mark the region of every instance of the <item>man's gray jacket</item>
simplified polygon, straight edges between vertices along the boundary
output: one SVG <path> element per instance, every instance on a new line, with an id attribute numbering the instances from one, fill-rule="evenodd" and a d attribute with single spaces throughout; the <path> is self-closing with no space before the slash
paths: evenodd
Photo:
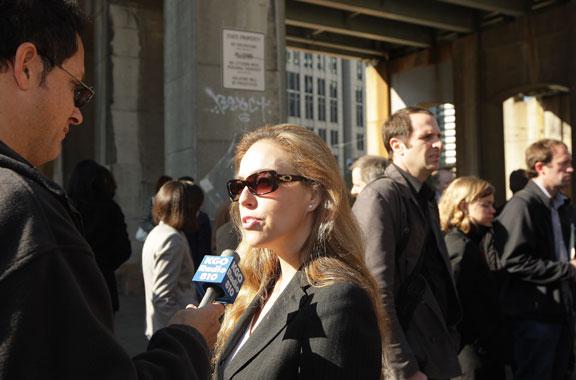
<path id="1" fill-rule="evenodd" d="M 366 247 L 366 264 L 377 281 L 381 294 L 386 316 L 389 320 L 389 335 L 385 354 L 392 367 L 393 374 L 386 374 L 398 379 L 409 377 L 419 370 L 432 378 L 450 378 L 460 375 L 460 369 L 457 357 L 459 340 L 455 325 L 461 319 L 461 313 L 444 240 L 440 231 L 437 206 L 434 200 L 429 203 L 429 214 L 433 220 L 429 221 L 415 196 L 414 191 L 397 167 L 391 164 L 387 169 L 384 177 L 371 182 L 360 193 L 354 205 L 353 210 L 365 235 Z M 440 253 L 446 268 L 445 286 L 448 290 L 449 303 L 458 307 L 448 310 L 452 324 L 448 326 L 443 314 L 430 285 L 426 284 L 422 300 L 417 305 L 412 318 L 405 331 L 402 327 L 397 315 L 396 306 L 399 288 L 415 267 L 421 254 L 434 253 L 434 248 L 428 250 L 423 247 L 427 240 L 428 228 L 432 229 Z"/>

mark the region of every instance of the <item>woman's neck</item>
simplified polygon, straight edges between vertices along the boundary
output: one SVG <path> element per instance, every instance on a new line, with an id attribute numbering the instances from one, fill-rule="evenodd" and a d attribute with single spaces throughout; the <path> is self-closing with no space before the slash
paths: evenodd
<path id="1" fill-rule="evenodd" d="M 249 335 L 252 335 L 253 330 L 257 327 L 265 316 L 270 310 L 279 297 L 298 271 L 299 267 L 296 267 L 279 257 L 280 265 L 280 273 L 273 285 L 270 292 L 263 301 L 261 308 L 253 315 L 252 322 L 249 327 Z"/>
<path id="2" fill-rule="evenodd" d="M 280 264 L 280 274 L 278 280 L 276 281 L 281 288 L 283 289 L 296 273 L 300 267 L 300 260 L 293 260 L 287 261 L 281 257 L 278 257 Z"/>

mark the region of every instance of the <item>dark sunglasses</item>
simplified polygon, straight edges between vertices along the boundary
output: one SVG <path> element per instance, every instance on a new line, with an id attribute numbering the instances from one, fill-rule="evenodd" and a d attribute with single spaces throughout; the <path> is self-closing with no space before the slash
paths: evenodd
<path id="1" fill-rule="evenodd" d="M 313 181 L 305 177 L 297 175 L 291 175 L 279 174 L 273 170 L 265 170 L 253 174 L 249 176 L 244 180 L 237 179 L 229 180 L 227 183 L 227 189 L 229 197 L 233 202 L 238 201 L 240 195 L 245 187 L 254 195 L 262 195 L 271 193 L 277 190 L 279 186 L 279 182 L 310 181 Z"/>
<path id="2" fill-rule="evenodd" d="M 72 74 L 67 70 L 61 66 L 58 66 L 61 70 L 68 74 L 71 78 L 73 78 L 77 85 L 74 91 L 74 103 L 75 107 L 80 108 L 87 104 L 91 100 L 95 93 L 94 89 Z"/>

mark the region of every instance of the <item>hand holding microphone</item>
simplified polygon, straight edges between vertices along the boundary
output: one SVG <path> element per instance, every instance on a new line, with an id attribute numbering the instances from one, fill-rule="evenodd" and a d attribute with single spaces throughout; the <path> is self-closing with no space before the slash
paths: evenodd
<path id="1" fill-rule="evenodd" d="M 177 311 L 168 324 L 181 324 L 193 327 L 201 333 L 210 348 L 212 347 L 216 341 L 217 334 L 220 328 L 220 324 L 219 320 L 225 310 L 224 305 L 215 303 L 201 308 L 197 308 L 193 305 L 188 305 L 186 309 Z"/>

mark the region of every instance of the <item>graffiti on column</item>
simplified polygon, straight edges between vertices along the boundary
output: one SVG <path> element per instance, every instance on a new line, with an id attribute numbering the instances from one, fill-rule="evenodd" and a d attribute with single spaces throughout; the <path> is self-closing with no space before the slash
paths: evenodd
<path id="1" fill-rule="evenodd" d="M 235 96 L 218 94 L 208 87 L 204 90 L 208 96 L 213 101 L 214 105 L 206 110 L 214 114 L 223 115 L 230 113 L 237 113 L 239 121 L 246 123 L 250 121 L 253 115 L 259 113 L 264 123 L 267 120 L 266 115 L 270 113 L 270 101 L 263 96 L 252 96 L 248 97 L 244 96 Z"/>

